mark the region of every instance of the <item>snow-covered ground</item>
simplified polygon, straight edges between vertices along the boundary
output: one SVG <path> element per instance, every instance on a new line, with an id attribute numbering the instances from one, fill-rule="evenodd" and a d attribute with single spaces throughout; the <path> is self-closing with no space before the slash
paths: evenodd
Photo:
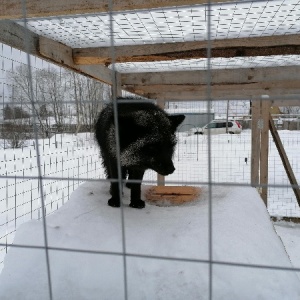
<path id="1" fill-rule="evenodd" d="M 280 237 L 288 254 L 293 266 L 299 269 L 300 267 L 300 224 L 296 224 L 291 222 L 286 222 L 280 221 L 282 222 L 276 222 L 274 226 L 277 233 Z M 297 274 L 300 275 L 300 273 Z"/>
<path id="2" fill-rule="evenodd" d="M 124 188 L 124 207 L 123 211 L 124 231 L 122 231 L 121 209 L 107 206 L 109 195 L 109 183 L 87 182 L 80 186 L 72 195 L 70 200 L 56 212 L 47 217 L 47 233 L 49 249 L 50 280 L 53 299 L 125 299 L 125 292 L 128 299 L 209 299 L 210 294 L 213 299 L 300 299 L 300 282 L 280 240 L 275 231 L 268 214 L 256 190 L 250 187 L 225 187 L 221 186 L 213 188 L 211 198 L 207 187 L 202 187 L 202 193 L 197 201 L 182 206 L 160 207 L 147 204 L 145 209 L 139 210 L 128 207 L 129 191 Z M 18 228 L 14 245 L 35 245 L 36 249 L 14 247 L 8 252 L 0 279 L 0 299 L 31 300 L 49 299 L 49 281 L 44 249 L 37 248 L 44 245 L 43 223 L 39 221 L 29 221 Z M 211 202 L 212 220 L 208 218 Z M 210 270 L 209 260 L 215 261 Z M 212 244 L 210 249 L 210 235 Z"/>
<path id="3" fill-rule="evenodd" d="M 208 260 L 208 158 L 211 163 L 211 179 L 213 195 L 213 260 L 234 263 L 231 265 L 213 264 L 213 299 L 228 299 L 223 293 L 227 292 L 237 297 L 232 299 L 295 299 L 297 291 L 293 286 L 295 272 L 269 269 L 243 268 L 235 263 L 258 264 L 270 266 L 291 266 L 282 244 L 278 238 L 254 189 L 248 187 L 250 180 L 251 131 L 245 129 L 241 135 L 220 135 L 211 137 L 211 147 L 208 147 L 208 136 L 188 136 L 184 133 L 179 133 L 177 150 L 174 157 L 176 172 L 167 178 L 167 184 L 188 184 L 201 186 L 204 191 L 198 202 L 182 207 L 160 208 L 148 205 L 145 210 L 137 211 L 125 208 L 126 234 L 126 250 L 131 254 L 139 253 L 141 257 L 128 256 L 126 263 L 128 267 L 128 299 L 168 299 L 172 289 L 179 295 L 173 299 L 181 299 L 184 292 L 193 290 L 190 299 L 207 299 L 209 282 L 207 263 L 200 260 Z M 123 251 L 120 220 L 120 210 L 111 210 L 106 204 L 108 188 L 96 182 L 88 182 L 76 189 L 81 183 L 80 178 L 105 178 L 92 135 L 82 134 L 76 137 L 68 135 L 54 137 L 49 143 L 41 142 L 42 160 L 42 175 L 65 179 L 43 180 L 44 195 L 48 215 L 66 202 L 59 210 L 48 217 L 47 221 L 50 246 L 101 251 L 114 251 L 116 255 L 98 254 L 95 262 L 92 255 L 52 250 L 50 255 L 53 278 L 54 299 L 76 299 L 76 297 L 60 298 L 60 281 L 71 289 L 72 283 L 82 281 L 78 286 L 92 291 L 87 298 L 85 294 L 79 299 L 91 299 L 95 289 L 106 286 L 107 299 L 119 299 L 110 295 L 124 294 L 123 259 L 119 254 Z M 38 182 L 34 179 L 5 178 L 5 176 L 37 176 L 37 172 L 34 146 L 19 150 L 3 150 L 0 187 L 6 194 L 1 195 L 0 231 L 3 237 L 1 243 L 11 242 L 14 234 L 6 235 L 18 228 L 15 244 L 43 245 L 41 221 L 27 221 L 41 216 L 40 190 Z M 22 298 L 27 290 L 28 299 L 33 299 L 33 291 L 40 295 L 39 284 L 47 291 L 48 283 L 44 276 L 45 250 L 10 248 L 0 280 L 1 289 L 8 291 L 16 281 L 24 280 Z M 291 188 L 273 188 L 269 189 L 269 212 L 273 215 L 300 216 L 299 210 Z M 300 226 L 282 222 L 274 225 L 294 266 L 300 269 Z M 300 133 L 296 131 L 279 131 L 298 180 L 300 180 L 299 153 Z M 271 184 L 289 184 L 278 154 L 270 138 L 269 180 Z M 270 278 L 270 282 L 260 280 L 270 288 L 257 288 L 256 292 L 267 296 L 261 297 L 250 291 L 251 285 L 261 287 L 255 280 L 261 276 Z M 149 259 L 146 264 L 143 255 L 153 255 L 174 258 L 185 258 L 180 261 Z M 273 287 L 271 281 L 282 282 L 280 276 L 286 276 L 287 286 Z M 155 172 L 146 172 L 145 183 L 157 180 Z M 234 294 L 239 285 L 251 294 L 247 298 L 245 293 L 239 298 L 240 289 Z M 44 274 L 35 284 L 29 281 L 40 272 Z M 14 278 L 31 267 L 33 273 Z M 87 267 L 83 268 L 81 263 L 76 265 L 76 260 L 84 261 Z M 137 281 L 138 291 L 133 288 L 133 281 Z M 96 269 L 88 269 L 88 264 L 92 264 Z M 67 201 L 73 190 L 72 201 Z M 18 299 L 16 294 L 8 299 Z M 85 273 L 94 274 L 92 279 Z M 77 272 L 80 265 L 83 273 Z M 272 296 L 279 290 L 277 298 Z M 111 282 L 118 282 L 113 288 Z M 277 249 L 273 255 L 272 247 Z"/>

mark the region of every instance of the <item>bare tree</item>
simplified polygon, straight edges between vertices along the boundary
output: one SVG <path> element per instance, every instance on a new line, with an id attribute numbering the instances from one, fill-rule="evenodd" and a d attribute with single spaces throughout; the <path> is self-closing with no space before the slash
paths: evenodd
<path id="1" fill-rule="evenodd" d="M 14 70 L 14 72 L 10 72 L 9 78 L 13 87 L 12 97 L 12 101 L 16 103 L 21 103 L 31 114 L 35 116 L 35 120 L 38 124 L 43 136 L 49 137 L 53 124 L 58 132 L 64 132 L 69 122 L 72 122 L 72 113 L 76 115 L 77 132 L 82 128 L 90 131 L 93 127 L 94 121 L 103 104 L 103 100 L 107 100 L 111 94 L 108 85 L 70 71 L 62 71 L 62 69 L 51 68 L 45 69 L 31 69 L 27 66 L 21 65 Z"/>
<path id="2" fill-rule="evenodd" d="M 28 124 L 28 120 L 24 119 L 11 119 L 10 122 L 3 124 L 2 127 L 1 137 L 3 141 L 1 146 L 4 148 L 21 148 L 25 145 L 27 140 L 32 137 L 30 127 Z"/>
<path id="3" fill-rule="evenodd" d="M 73 90 L 73 96 L 75 103 L 77 123 L 77 132 L 79 131 L 81 126 L 84 125 L 85 129 L 92 130 L 96 117 L 100 111 L 103 105 L 103 101 L 109 99 L 110 95 L 110 90 L 108 86 L 100 82 L 87 77 L 82 76 L 73 72 L 71 73 L 72 83 L 74 87 Z"/>
<path id="4" fill-rule="evenodd" d="M 300 106 L 288 106 L 284 107 L 280 107 L 281 112 L 285 114 L 294 115 L 299 115 L 300 113 Z"/>
<path id="5" fill-rule="evenodd" d="M 66 124 L 66 120 L 65 115 L 67 110 L 66 109 L 67 105 L 65 100 L 67 92 L 65 88 L 65 79 L 61 72 L 53 68 L 49 69 L 36 70 L 37 79 L 37 92 L 42 103 L 40 105 L 40 116 L 44 121 L 49 128 L 52 124 L 49 124 L 49 118 L 47 117 L 53 116 L 55 125 L 59 132 L 63 132 Z"/>
<path id="6" fill-rule="evenodd" d="M 10 72 L 9 78 L 13 87 L 12 97 L 12 101 L 16 103 L 21 103 L 30 112 L 32 116 L 35 116 L 35 120 L 38 124 L 44 137 L 49 137 L 51 124 L 50 120 L 50 116 L 53 116 L 55 124 L 60 128 L 63 128 L 64 124 L 64 105 L 65 107 L 64 98 L 65 94 L 64 85 L 64 80 L 58 70 L 54 68 L 44 69 L 29 69 L 29 67 L 25 65 L 21 65 L 14 70 L 14 72 Z"/>
<path id="7" fill-rule="evenodd" d="M 12 100 L 13 104 L 17 103 L 20 104 L 30 112 L 31 116 L 35 116 L 41 130 L 46 136 L 49 131 L 47 127 L 47 123 L 43 122 L 43 121 L 39 113 L 42 104 L 39 99 L 44 95 L 40 95 L 39 90 L 38 78 L 36 72 L 31 72 L 28 66 L 24 65 L 21 65 L 14 70 L 14 72 L 9 72 L 9 79 L 13 87 L 12 92 Z"/>

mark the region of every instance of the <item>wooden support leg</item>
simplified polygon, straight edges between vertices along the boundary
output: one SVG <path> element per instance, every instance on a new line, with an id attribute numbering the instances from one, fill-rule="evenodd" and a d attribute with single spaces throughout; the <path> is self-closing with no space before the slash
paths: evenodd
<path id="1" fill-rule="evenodd" d="M 261 130 L 260 163 L 260 178 L 261 192 L 261 196 L 266 206 L 267 206 L 268 190 L 268 167 L 269 145 L 269 125 L 270 107 L 270 103 L 269 99 L 262 99 L 261 104 L 261 114 L 262 126 Z"/>
<path id="2" fill-rule="evenodd" d="M 115 70 L 113 74 L 114 78 L 114 81 L 113 79 L 114 84 L 112 86 L 112 98 L 114 99 L 120 97 L 122 97 L 122 91 L 121 86 L 122 88 L 121 78 L 121 74 L 116 71 Z"/>
<path id="3" fill-rule="evenodd" d="M 157 185 L 160 186 L 164 186 L 165 184 L 165 176 L 163 176 L 159 174 L 157 174 Z M 164 109 L 165 107 L 165 101 L 163 100 L 159 100 L 161 101 L 157 101 L 157 105 L 161 108 Z"/>
<path id="4" fill-rule="evenodd" d="M 259 180 L 259 163 L 260 159 L 259 155 L 260 151 L 260 131 L 259 127 L 260 111 L 260 101 L 256 100 L 252 102 L 252 108 L 251 139 L 251 186 L 256 187 L 258 186 Z"/>
<path id="5" fill-rule="evenodd" d="M 279 135 L 274 123 L 272 117 L 269 118 L 270 130 L 273 138 L 278 151 L 280 156 L 286 172 L 293 189 L 295 195 L 299 206 L 300 208 L 300 190 L 296 178 L 294 174 L 288 158 L 285 151 Z"/>
<path id="6" fill-rule="evenodd" d="M 259 191 L 264 202 L 267 207 L 267 196 L 268 190 L 267 186 L 268 182 L 268 164 L 269 142 L 269 118 L 270 102 L 267 97 L 263 97 L 259 100 L 254 100 L 252 103 L 252 124 L 251 157 L 251 185 L 255 187 L 261 186 Z"/>

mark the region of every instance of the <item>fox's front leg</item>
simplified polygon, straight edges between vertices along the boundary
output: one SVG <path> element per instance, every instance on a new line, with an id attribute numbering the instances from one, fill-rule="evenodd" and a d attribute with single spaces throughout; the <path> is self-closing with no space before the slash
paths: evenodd
<path id="1" fill-rule="evenodd" d="M 144 174 L 145 171 L 143 170 L 130 170 L 129 173 L 129 180 L 136 180 L 139 182 L 128 182 L 130 183 L 131 193 L 131 201 L 129 206 L 133 208 L 138 208 L 140 209 L 145 207 L 145 203 L 142 199 L 141 201 L 141 184 Z"/>
<path id="2" fill-rule="evenodd" d="M 114 207 L 120 207 L 120 195 L 119 182 L 117 181 L 113 181 L 115 182 L 111 182 L 110 189 L 110 193 L 112 197 L 108 200 L 108 205 Z M 114 180 L 118 179 L 118 172 L 116 163 L 110 161 L 108 172 L 109 174 L 108 178 L 110 179 L 114 179 Z"/>

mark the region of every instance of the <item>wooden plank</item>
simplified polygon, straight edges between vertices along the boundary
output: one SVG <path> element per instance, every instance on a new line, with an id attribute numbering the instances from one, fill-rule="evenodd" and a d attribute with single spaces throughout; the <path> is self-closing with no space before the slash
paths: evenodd
<path id="1" fill-rule="evenodd" d="M 15 48 L 33 55 L 38 55 L 38 42 L 39 36 L 36 34 L 28 30 L 24 27 L 17 24 L 11 21 L 0 21 L 0 42 Z"/>
<path id="2" fill-rule="evenodd" d="M 259 173 L 260 151 L 260 131 L 259 127 L 260 111 L 261 113 L 260 106 L 261 105 L 260 101 L 256 100 L 257 101 L 252 101 L 252 109 L 251 107 L 252 112 L 251 133 L 251 186 L 256 187 L 258 186 L 259 180 Z"/>
<path id="3" fill-rule="evenodd" d="M 280 89 L 287 89 L 299 91 L 299 80 L 291 80 L 287 81 L 281 80 L 282 81 L 262 82 L 258 82 L 246 84 L 232 83 L 228 83 L 224 82 L 219 84 L 212 84 L 212 89 L 219 90 L 232 90 L 243 89 L 251 94 L 251 91 L 255 92 L 260 90 L 260 95 L 268 95 L 270 91 L 276 91 Z M 196 85 L 194 84 L 159 84 L 155 85 L 134 85 L 132 89 L 142 90 L 147 93 L 158 92 L 176 92 L 189 91 L 193 92 L 202 91 L 207 88 L 207 84 Z M 131 87 L 128 85 L 124 85 L 122 81 L 123 87 Z"/>
<path id="4" fill-rule="evenodd" d="M 193 41 L 193 46 L 197 49 L 179 50 L 176 45 L 180 43 L 173 43 L 168 45 L 169 51 L 166 50 L 166 45 L 162 44 L 151 46 L 152 45 L 130 46 L 116 47 L 116 56 L 114 61 L 118 63 L 135 62 L 145 62 L 166 61 L 184 59 L 199 59 L 208 58 L 207 42 L 197 42 L 204 44 L 201 48 L 196 46 Z M 300 45 L 266 46 L 253 46 L 251 47 L 231 46 L 219 48 L 212 48 L 209 57 L 214 58 L 227 58 L 240 57 L 281 55 L 300 55 Z M 112 63 L 112 59 L 109 47 L 108 48 L 74 49 L 73 56 L 76 64 L 103 64 L 108 65 Z M 189 43 L 184 43 L 185 47 L 180 48 L 188 48 Z M 298 41 L 300 37 L 297 35 Z M 149 53 L 151 49 L 153 53 Z M 141 50 L 144 49 L 144 54 Z"/>
<path id="5" fill-rule="evenodd" d="M 121 80 L 121 78 L 120 73 L 116 72 L 117 71 L 112 71 L 114 74 L 114 78 L 113 83 L 111 89 L 112 87 L 112 98 L 114 99 L 120 97 L 122 97 Z"/>
<path id="6" fill-rule="evenodd" d="M 260 90 L 248 92 L 247 90 L 240 90 L 236 89 L 236 90 L 229 91 L 225 89 L 223 93 L 222 90 L 213 90 L 209 98 L 207 92 L 208 91 L 198 91 L 166 92 L 146 93 L 141 90 L 137 90 L 132 93 L 151 99 L 157 100 L 172 101 L 176 102 L 177 101 L 206 101 L 209 99 L 213 101 L 224 100 L 251 100 L 261 96 L 263 91 L 258 91 Z M 289 89 L 279 89 L 276 91 L 268 93 L 271 99 L 273 95 L 274 96 L 280 96 L 284 97 L 289 95 L 290 91 Z M 300 92 L 298 88 L 297 91 L 292 91 L 299 94 Z M 130 89 L 125 89 L 131 92 L 133 91 Z"/>
<path id="7" fill-rule="evenodd" d="M 298 217 L 287 217 L 277 216 L 279 217 L 275 216 L 271 216 L 272 221 L 275 222 L 283 222 L 281 221 L 296 223 L 296 224 L 300 224 L 300 218 Z"/>
<path id="8" fill-rule="evenodd" d="M 278 107 L 287 106 L 300 106 L 300 99 L 299 95 L 291 95 L 289 96 L 294 98 L 290 100 L 288 96 L 285 100 L 284 98 L 279 100 L 280 99 L 277 99 L 271 100 L 271 106 L 280 106 Z"/>
<path id="9" fill-rule="evenodd" d="M 273 55 L 276 53 L 298 53 L 300 44 L 300 34 L 293 34 L 295 35 L 273 36 L 245 38 L 224 39 L 211 41 L 210 47 L 212 48 L 211 57 L 223 57 L 265 55 Z M 171 59 L 200 58 L 207 57 L 207 53 L 208 41 L 192 41 L 190 42 L 167 43 L 161 44 L 133 45 L 119 46 L 114 47 L 116 59 L 118 62 L 141 61 L 169 60 Z M 96 47 L 94 48 L 75 48 L 73 51 L 74 62 L 77 64 L 109 64 L 111 61 L 111 47 Z"/>
<path id="10" fill-rule="evenodd" d="M 165 186 L 165 176 L 161 175 L 157 173 L 157 185 L 160 186 Z M 160 100 L 161 101 L 157 101 L 157 104 L 161 109 L 165 109 L 165 102 Z"/>
<path id="11" fill-rule="evenodd" d="M 111 8 L 108 0 L 66 0 L 62 1 L 58 0 L 27 0 L 24 2 L 26 5 L 26 17 L 30 18 L 37 17 L 59 16 L 80 14 L 95 13 L 107 12 L 111 10 L 114 11 L 120 11 L 140 9 L 150 9 L 162 7 L 179 6 L 185 5 L 204 4 L 208 3 L 208 0 L 166 0 L 162 1 L 156 0 L 112 0 L 112 8 Z M 25 17 L 22 5 L 24 1 L 18 0 L 1 0 L 0 13 L 0 19 L 16 19 Z M 210 0 L 211 3 L 231 2 L 231 0 Z"/>
<path id="12" fill-rule="evenodd" d="M 112 72 L 107 68 L 103 66 L 78 66 L 73 63 L 72 54 L 72 49 L 64 44 L 42 37 L 41 37 L 22 26 L 10 21 L 0 21 L 0 42 L 6 44 L 15 48 L 51 62 L 66 68 L 88 76 L 109 84 L 112 84 Z"/>
<path id="13" fill-rule="evenodd" d="M 268 82 L 244 84 L 216 84 L 211 86 L 211 98 L 215 100 L 233 100 L 254 99 L 259 97 L 263 94 L 271 96 L 285 96 L 291 94 L 300 94 L 300 90 L 299 81 L 295 80 L 296 81 L 288 81 Z M 171 100 L 175 101 L 182 100 L 208 100 L 207 89 L 207 85 L 163 85 L 153 85 L 149 86 L 137 85 L 132 86 L 124 85 L 122 87 L 130 92 L 138 94 L 148 98 L 160 100 Z"/>
<path id="14" fill-rule="evenodd" d="M 300 66 L 282 66 L 280 67 L 251 68 L 229 69 L 214 69 L 209 71 L 211 79 L 211 84 L 243 84 L 256 83 L 280 81 L 295 81 L 299 80 Z M 192 71 L 176 71 L 176 76 L 174 76 L 174 71 L 154 72 L 126 73 L 121 74 L 123 85 L 157 85 L 162 84 L 175 85 L 197 85 L 206 84 L 207 82 L 208 70 L 194 70 Z"/>
<path id="15" fill-rule="evenodd" d="M 282 161 L 284 167 L 288 177 L 291 184 L 299 206 L 300 208 L 300 191 L 298 183 L 291 166 L 283 145 L 281 141 L 280 137 L 276 128 L 273 120 L 271 116 L 270 116 L 269 120 L 270 130 L 274 141 Z"/>
<path id="16" fill-rule="evenodd" d="M 270 102 L 268 98 L 264 97 L 261 101 L 261 107 L 260 105 L 261 113 L 261 117 L 262 123 L 260 143 L 260 178 L 261 192 L 261 196 L 266 206 L 267 206 L 268 192 L 268 169 L 269 147 L 269 126 L 270 106 Z"/>
<path id="17" fill-rule="evenodd" d="M 72 70 L 86 74 L 105 83 L 112 84 L 113 72 L 107 68 L 103 66 L 99 65 L 93 66 L 79 66 L 74 64 L 72 56 L 72 49 L 64 44 L 54 41 L 45 37 L 39 37 L 39 43 L 38 47 L 40 56 L 45 58 L 62 66 L 72 69 Z"/>

